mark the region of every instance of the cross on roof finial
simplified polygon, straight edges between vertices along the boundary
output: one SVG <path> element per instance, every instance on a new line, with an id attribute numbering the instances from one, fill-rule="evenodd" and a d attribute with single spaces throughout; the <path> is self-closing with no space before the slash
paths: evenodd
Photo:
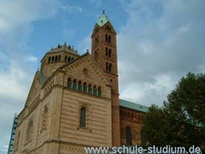
<path id="1" fill-rule="evenodd" d="M 103 10 L 103 14 L 105 14 L 105 10 Z"/>

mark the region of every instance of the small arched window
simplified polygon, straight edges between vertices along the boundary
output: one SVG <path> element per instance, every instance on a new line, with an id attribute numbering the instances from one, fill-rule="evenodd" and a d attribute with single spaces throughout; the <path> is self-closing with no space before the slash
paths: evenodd
<path id="1" fill-rule="evenodd" d="M 85 107 L 81 107 L 80 112 L 80 126 L 81 128 L 85 128 L 86 126 L 86 108 Z"/>
<path id="2" fill-rule="evenodd" d="M 61 61 L 61 55 L 58 56 L 58 61 Z"/>
<path id="3" fill-rule="evenodd" d="M 81 91 L 82 91 L 82 84 L 80 80 L 78 83 L 78 90 Z"/>
<path id="4" fill-rule="evenodd" d="M 109 51 L 108 56 L 111 57 L 112 51 L 112 49 L 109 49 Z"/>
<path id="5" fill-rule="evenodd" d="M 109 70 L 110 73 L 112 69 L 112 64 L 110 62 L 109 67 L 108 71 Z"/>
<path id="6" fill-rule="evenodd" d="M 87 93 L 87 86 L 86 81 L 83 86 L 83 92 Z"/>
<path id="7" fill-rule="evenodd" d="M 71 61 L 71 57 L 69 55 L 68 60 L 69 63 Z"/>
<path id="8" fill-rule="evenodd" d="M 92 94 L 92 86 L 93 85 L 89 84 L 88 91 L 89 94 Z"/>
<path id="9" fill-rule="evenodd" d="M 54 61 L 54 56 L 52 56 L 52 64 Z"/>
<path id="10" fill-rule="evenodd" d="M 108 43 L 111 43 L 111 36 L 108 36 Z"/>
<path id="11" fill-rule="evenodd" d="M 67 87 L 70 88 L 71 88 L 72 82 L 71 83 L 71 78 L 69 78 L 67 83 Z"/>
<path id="12" fill-rule="evenodd" d="M 75 78 L 73 81 L 73 89 L 76 90 L 77 90 L 77 84 Z"/>
<path id="13" fill-rule="evenodd" d="M 108 56 L 108 48 L 106 46 L 106 56 Z"/>
<path id="14" fill-rule="evenodd" d="M 48 62 L 49 64 L 51 61 L 51 57 L 49 57 Z"/>
<path id="15" fill-rule="evenodd" d="M 131 127 L 127 126 L 126 129 L 126 144 L 128 145 L 132 145 L 132 132 Z"/>
<path id="16" fill-rule="evenodd" d="M 65 56 L 65 60 L 63 61 L 67 62 L 67 56 Z"/>
<path id="17" fill-rule="evenodd" d="M 99 87 L 98 90 L 98 96 L 101 96 L 102 90 L 101 92 L 101 87 Z"/>
<path id="18" fill-rule="evenodd" d="M 55 62 L 57 62 L 58 58 L 59 57 L 55 56 Z"/>
<path id="19" fill-rule="evenodd" d="M 107 61 L 106 64 L 106 71 L 109 71 L 109 65 Z"/>
<path id="20" fill-rule="evenodd" d="M 109 35 L 105 34 L 105 41 L 108 42 L 108 36 Z"/>
<path id="21" fill-rule="evenodd" d="M 93 88 L 93 95 L 97 95 L 97 90 L 95 85 Z"/>

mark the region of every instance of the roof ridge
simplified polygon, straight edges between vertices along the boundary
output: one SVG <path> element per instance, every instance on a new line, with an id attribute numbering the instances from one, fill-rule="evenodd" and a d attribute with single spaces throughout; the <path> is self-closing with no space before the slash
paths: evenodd
<path id="1" fill-rule="evenodd" d="M 139 104 L 129 101 L 123 99 L 119 99 L 119 102 L 120 106 L 134 110 L 136 110 L 142 112 L 147 112 L 149 107 L 148 107 L 144 105 Z"/>

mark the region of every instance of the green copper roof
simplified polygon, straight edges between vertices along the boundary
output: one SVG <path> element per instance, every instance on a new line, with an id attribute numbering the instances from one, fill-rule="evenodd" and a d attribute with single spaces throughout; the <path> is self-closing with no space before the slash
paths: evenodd
<path id="1" fill-rule="evenodd" d="M 103 12 L 99 19 L 98 18 L 97 24 L 101 27 L 109 21 L 109 20 L 104 12 Z"/>
<path id="2" fill-rule="evenodd" d="M 138 104 L 128 101 L 120 99 L 120 106 L 123 107 L 128 108 L 134 110 L 136 110 L 142 112 L 147 112 L 148 111 L 148 107 Z"/>

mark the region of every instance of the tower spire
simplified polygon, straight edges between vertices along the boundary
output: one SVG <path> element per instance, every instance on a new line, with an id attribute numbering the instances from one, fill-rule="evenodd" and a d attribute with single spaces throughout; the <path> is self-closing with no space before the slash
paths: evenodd
<path id="1" fill-rule="evenodd" d="M 106 15 L 105 12 L 105 10 L 103 10 L 103 12 L 101 16 L 99 18 L 97 22 L 97 24 L 101 27 L 106 24 L 109 20 Z"/>

